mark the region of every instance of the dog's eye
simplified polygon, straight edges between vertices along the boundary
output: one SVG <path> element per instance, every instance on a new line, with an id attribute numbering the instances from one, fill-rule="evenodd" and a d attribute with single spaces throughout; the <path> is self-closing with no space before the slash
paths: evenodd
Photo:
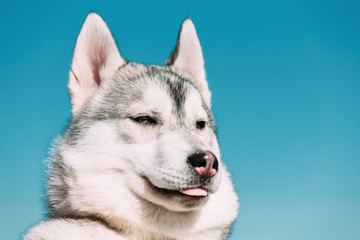
<path id="1" fill-rule="evenodd" d="M 156 120 L 155 120 L 152 118 L 148 116 L 139 116 L 141 117 L 137 117 L 133 119 L 135 121 L 142 125 L 155 125 L 157 123 Z"/>
<path id="2" fill-rule="evenodd" d="M 197 121 L 196 124 L 196 128 L 199 129 L 203 129 L 205 126 L 206 122 L 204 121 Z"/>

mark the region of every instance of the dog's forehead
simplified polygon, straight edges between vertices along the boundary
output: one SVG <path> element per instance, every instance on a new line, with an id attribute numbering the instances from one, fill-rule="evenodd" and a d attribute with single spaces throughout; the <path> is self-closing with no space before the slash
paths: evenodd
<path id="1" fill-rule="evenodd" d="M 126 99 L 156 107 L 160 109 L 171 110 L 176 111 L 180 114 L 184 114 L 185 106 L 190 99 L 194 100 L 195 99 L 202 105 L 203 102 L 199 92 L 196 88 L 192 81 L 172 71 L 167 67 L 142 65 L 138 64 L 135 65 L 132 63 L 122 69 L 120 69 L 117 78 L 117 88 L 122 89 L 119 93 L 125 97 L 126 94 Z"/>
<path id="2" fill-rule="evenodd" d="M 142 107 L 146 106 L 149 112 L 150 111 L 151 111 L 165 115 L 168 117 L 172 111 L 173 107 L 172 100 L 169 94 L 158 86 L 150 86 L 146 88 L 146 89 L 143 93 L 141 103 Z"/>
<path id="3" fill-rule="evenodd" d="M 209 126 L 215 133 L 215 122 L 211 111 L 203 100 L 199 91 L 190 79 L 173 71 L 168 67 L 149 65 L 145 65 L 134 63 L 128 63 L 117 71 L 113 80 L 107 81 L 103 84 L 102 89 L 96 97 L 91 105 L 82 117 L 95 120 L 125 118 L 132 114 L 151 113 L 154 111 L 165 116 L 171 116 L 177 119 L 176 121 L 195 121 L 201 119 L 208 120 Z"/>
<path id="4" fill-rule="evenodd" d="M 194 89 L 190 88 L 185 91 L 185 90 L 177 92 L 176 90 L 168 86 L 165 88 L 161 86 L 157 85 L 152 85 L 147 87 L 143 93 L 142 98 L 139 104 L 149 112 L 155 112 L 161 114 L 166 118 L 170 117 L 170 115 L 174 116 L 180 120 L 185 117 L 191 120 L 195 120 L 192 118 L 200 118 L 207 119 L 207 112 L 203 107 L 203 103 L 199 92 Z"/>

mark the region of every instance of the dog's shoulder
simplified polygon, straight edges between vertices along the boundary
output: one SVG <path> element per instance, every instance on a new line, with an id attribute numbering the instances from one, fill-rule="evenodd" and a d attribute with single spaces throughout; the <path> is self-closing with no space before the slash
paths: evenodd
<path id="1" fill-rule="evenodd" d="M 89 239 L 87 240 L 94 239 L 121 240 L 127 240 L 116 232 L 109 228 L 101 222 L 83 219 L 76 220 L 72 219 L 51 219 L 43 222 L 30 229 L 28 233 L 24 236 L 24 240 L 61 240 L 66 239 L 70 240 Z"/>

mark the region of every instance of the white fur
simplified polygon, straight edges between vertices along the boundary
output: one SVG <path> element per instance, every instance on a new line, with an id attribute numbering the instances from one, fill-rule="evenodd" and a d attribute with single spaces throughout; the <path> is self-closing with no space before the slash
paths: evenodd
<path id="1" fill-rule="evenodd" d="M 171 116 L 172 105 L 170 97 L 162 90 L 158 88 L 154 87 L 147 88 L 143 95 L 143 100 L 146 104 L 147 105 L 142 104 L 141 109 L 137 109 L 138 112 L 148 113 L 149 114 L 152 112 L 160 113 L 162 114 L 162 118 L 168 120 Z"/>
<path id="2" fill-rule="evenodd" d="M 122 237 L 115 231 L 109 230 L 106 226 L 93 221 L 85 220 L 67 220 L 57 219 L 44 222 L 31 229 L 31 231 L 25 236 L 24 240 L 67 240 L 92 239 L 121 240 L 126 240 L 126 238 Z"/>
<path id="3" fill-rule="evenodd" d="M 89 125 L 75 144 L 67 144 L 59 140 L 58 149 L 62 156 L 61 163 L 72 173 L 61 178 L 51 178 L 52 184 L 66 186 L 67 191 L 64 197 L 50 187 L 48 191 L 56 201 L 60 202 L 57 211 L 61 218 L 62 202 L 70 202 L 74 217 L 67 218 L 51 219 L 32 228 L 24 238 L 28 240 L 55 239 L 98 239 L 121 240 L 128 239 L 151 240 L 159 239 L 196 240 L 221 239 L 224 230 L 233 222 L 237 214 L 238 202 L 228 173 L 221 160 L 219 147 L 214 132 L 208 128 L 196 130 L 196 121 L 201 120 L 208 121 L 208 116 L 202 105 L 202 97 L 210 107 L 210 95 L 205 78 L 201 49 L 194 26 L 190 20 L 186 20 L 183 24 L 180 36 L 179 56 L 172 67 L 187 70 L 200 90 L 200 94 L 195 88 L 189 91 L 185 103 L 185 124 L 178 126 L 175 111 L 170 94 L 156 84 L 148 86 L 143 93 L 141 101 L 130 104 L 125 111 L 126 118 L 95 122 Z M 111 81 L 106 82 L 123 63 L 114 41 L 106 25 L 98 15 L 90 14 L 86 20 L 77 40 L 69 83 L 74 117 L 76 118 L 91 98 L 91 107 L 96 107 L 104 102 L 94 78 L 92 64 L 98 53 L 106 55 L 105 63 L 97 68 L 103 89 L 111 89 Z M 194 174 L 185 160 L 196 149 L 211 150 L 219 161 L 219 170 L 213 178 L 213 191 L 205 198 L 195 200 L 176 194 L 167 198 L 162 195 L 155 194 L 152 188 L 160 188 L 176 190 L 186 188 L 187 177 Z M 159 123 L 155 126 L 142 126 L 132 119 L 140 115 L 152 116 L 152 113 L 159 117 Z M 118 134 L 126 134 L 132 138 L 135 143 L 126 142 Z M 102 52 L 92 51 L 100 48 Z M 145 178 L 151 183 L 151 188 Z"/>
<path id="4" fill-rule="evenodd" d="M 93 212 L 107 220 L 110 225 L 121 230 L 124 226 L 128 229 L 126 235 L 117 235 L 111 230 L 104 228 L 100 223 L 96 228 L 96 235 L 90 238 L 88 228 L 94 227 L 96 223 L 82 225 L 74 221 L 50 221 L 38 226 L 29 233 L 26 239 L 33 240 L 32 235 L 57 236 L 56 232 L 69 239 L 167 239 L 162 235 L 165 233 L 172 238 L 186 240 L 219 239 L 223 228 L 236 217 L 238 204 L 236 195 L 231 184 L 229 176 L 223 168 L 221 183 L 218 191 L 210 196 L 208 201 L 203 208 L 185 211 L 175 204 L 168 203 L 166 199 L 158 199 L 150 195 L 136 173 L 141 172 L 153 171 L 156 177 L 156 171 L 153 167 L 155 159 L 154 145 L 166 145 L 166 149 L 172 156 L 174 148 L 182 152 L 186 142 L 179 134 L 170 133 L 163 139 L 157 142 L 151 142 L 140 151 L 136 146 L 129 146 L 125 148 L 119 148 L 119 143 L 114 132 L 114 126 L 110 124 L 100 123 L 87 133 L 85 138 L 81 141 L 77 147 L 71 147 L 65 150 L 64 159 L 66 164 L 77 171 L 77 181 L 70 180 L 66 183 L 71 186 L 70 199 L 74 207 L 84 213 Z M 159 208 L 153 202 L 165 205 L 174 211 L 169 211 Z M 150 201 L 144 201 L 134 196 L 134 192 Z M 173 163 L 180 163 L 176 156 Z M 144 160 L 143 155 L 149 156 Z M 127 219 L 125 223 L 120 219 Z M 179 149 L 179 141 L 182 145 Z"/>
<path id="5" fill-rule="evenodd" d="M 202 119 L 203 120 L 208 121 L 206 112 L 202 106 L 202 103 L 200 95 L 195 93 L 194 94 L 195 90 L 192 90 L 192 93 L 186 98 L 185 107 L 185 111 L 187 115 L 187 118 L 192 120 L 193 124 L 194 123 L 198 120 Z"/>

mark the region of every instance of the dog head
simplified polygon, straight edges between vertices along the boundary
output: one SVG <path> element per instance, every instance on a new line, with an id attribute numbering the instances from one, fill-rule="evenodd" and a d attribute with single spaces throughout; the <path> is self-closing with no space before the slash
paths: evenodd
<path id="1" fill-rule="evenodd" d="M 221 183 L 223 168 L 217 141 L 214 118 L 210 109 L 210 93 L 205 76 L 204 64 L 201 47 L 193 24 L 190 19 L 184 21 L 180 30 L 175 50 L 163 66 L 143 65 L 126 61 L 121 57 L 112 35 L 103 20 L 97 14 L 90 14 L 83 25 L 75 46 L 68 87 L 71 98 L 73 119 L 55 151 L 49 184 L 49 203 L 54 215 L 76 210 L 80 212 L 99 212 L 111 215 L 121 211 L 126 201 L 142 201 L 152 203 L 175 212 L 186 212 L 202 208 L 211 196 L 216 193 Z"/>

